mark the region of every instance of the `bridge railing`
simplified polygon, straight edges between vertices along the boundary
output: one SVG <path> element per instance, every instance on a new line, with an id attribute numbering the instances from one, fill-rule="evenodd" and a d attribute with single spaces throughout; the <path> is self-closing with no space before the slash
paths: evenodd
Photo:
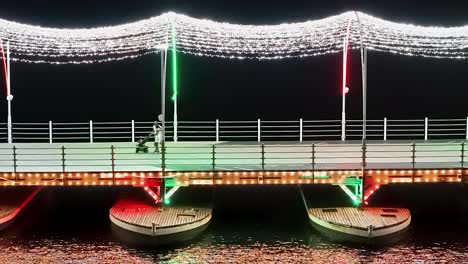
<path id="1" fill-rule="evenodd" d="M 232 144 L 207 142 L 187 143 L 168 143 L 163 155 L 155 153 L 153 147 L 149 145 L 149 151 L 137 153 L 134 145 L 129 143 L 61 144 L 19 144 L 0 146 L 0 172 L 72 172 L 159 171 L 163 168 L 169 171 L 244 171 L 345 170 L 353 170 L 360 171 L 364 161 L 366 170 L 376 170 L 383 169 L 387 170 L 398 169 L 414 170 L 421 169 L 461 169 L 466 168 L 468 149 L 466 141 L 436 143 L 418 142 L 407 144 L 393 143 L 389 144 L 372 142 L 363 149 L 361 144 L 329 144 L 325 143 L 277 144 L 254 143 L 250 144 Z"/>
<path id="2" fill-rule="evenodd" d="M 0 123 L 0 142 L 7 142 L 8 138 L 7 123 Z"/>
<path id="3" fill-rule="evenodd" d="M 340 140 L 344 128 L 345 140 L 359 140 L 362 136 L 362 120 L 347 120 L 346 125 L 342 127 L 341 120 L 291 120 L 275 121 L 258 119 L 249 121 L 226 121 L 222 120 L 204 121 L 179 121 L 177 125 L 178 129 L 175 135 L 173 122 L 166 122 L 166 140 L 171 141 L 176 138 L 180 141 L 303 141 L 328 140 Z M 152 131 L 153 122 L 136 122 L 132 120 L 124 122 L 97 122 L 93 121 L 73 123 L 60 123 L 50 121 L 46 123 L 13 123 L 12 136 L 14 142 L 38 142 L 61 143 L 84 142 L 134 142 L 140 137 L 147 137 Z M 432 119 L 428 118 L 416 119 L 389 119 L 385 118 L 380 120 L 367 120 L 367 138 L 375 140 L 409 140 L 450 139 L 468 139 L 468 118 L 458 119 Z M 0 126 L 0 140 L 5 143 L 7 139 L 7 127 L 3 122 Z"/>

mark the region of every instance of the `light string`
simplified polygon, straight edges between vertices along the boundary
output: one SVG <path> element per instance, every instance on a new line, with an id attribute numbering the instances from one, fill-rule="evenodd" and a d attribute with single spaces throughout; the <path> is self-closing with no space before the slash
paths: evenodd
<path id="1" fill-rule="evenodd" d="M 468 59 L 468 26 L 454 27 L 425 27 L 388 21 L 358 12 L 360 24 L 354 11 L 316 20 L 298 23 L 287 23 L 276 25 L 245 25 L 225 23 L 191 17 L 171 12 L 136 22 L 115 26 L 84 29 L 60 29 L 28 25 L 0 19 L 0 37 L 3 42 L 9 42 L 13 61 L 32 63 L 71 64 L 86 64 L 129 59 L 151 54 L 159 53 L 161 49 L 172 49 L 172 45 L 168 45 L 174 30 L 177 51 L 186 54 L 233 59 L 263 59 L 267 60 L 308 57 L 342 52 L 342 41 L 346 34 L 346 28 L 351 22 L 350 49 L 358 48 L 360 41 L 359 31 L 363 34 L 363 44 L 370 50 L 400 55 L 454 59 Z"/>

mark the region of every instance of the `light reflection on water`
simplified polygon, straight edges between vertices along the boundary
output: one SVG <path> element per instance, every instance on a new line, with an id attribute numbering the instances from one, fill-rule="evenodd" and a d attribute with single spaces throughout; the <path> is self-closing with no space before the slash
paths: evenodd
<path id="1" fill-rule="evenodd" d="M 467 221 L 453 218 L 448 218 L 443 222 L 424 215 L 415 215 L 414 220 L 405 238 L 394 244 L 382 246 L 368 246 L 344 244 L 330 241 L 312 228 L 308 222 L 304 207 L 294 188 L 290 192 L 274 190 L 269 194 L 261 190 L 235 204 L 230 204 L 232 193 L 227 192 L 224 197 L 218 193 L 215 201 L 222 201 L 216 204 L 212 222 L 209 227 L 199 238 L 187 244 L 162 248 L 134 248 L 120 241 L 114 236 L 108 216 L 108 194 L 82 192 L 81 188 L 72 194 L 68 189 L 61 195 L 44 196 L 44 201 L 36 204 L 31 212 L 26 214 L 15 225 L 0 233 L 0 263 L 143 263 L 468 263 L 468 228 Z M 262 210 L 258 210 L 272 204 L 275 206 Z M 243 216 L 238 212 L 245 212 Z"/>
<path id="2" fill-rule="evenodd" d="M 159 263 L 293 263 L 361 263 L 365 262 L 384 263 L 425 263 L 429 262 L 460 263 L 468 263 L 468 252 L 466 239 L 457 236 L 467 232 L 456 233 L 438 233 L 434 236 L 425 236 L 417 233 L 422 230 L 410 230 L 410 237 L 399 243 L 385 247 L 354 246 L 346 245 L 329 241 L 312 230 L 306 230 L 302 236 L 294 232 L 290 232 L 295 236 L 287 236 L 274 230 L 271 225 L 267 225 L 260 233 L 250 229 L 254 235 L 246 235 L 247 232 L 220 225 L 214 224 L 198 239 L 191 244 L 159 249 L 155 248 L 138 249 L 129 247 L 115 240 L 106 228 L 92 234 L 80 234 L 72 231 L 68 234 L 48 236 L 44 233 L 36 233 L 16 235 L 13 231 L 4 232 L 0 238 L 0 263 Z M 240 232 L 224 234 L 222 232 Z"/>

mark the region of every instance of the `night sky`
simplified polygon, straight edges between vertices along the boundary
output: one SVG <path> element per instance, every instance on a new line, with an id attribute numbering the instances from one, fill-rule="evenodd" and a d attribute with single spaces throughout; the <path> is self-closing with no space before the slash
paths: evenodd
<path id="1" fill-rule="evenodd" d="M 235 61 L 183 55 L 179 56 L 179 120 L 255 120 L 259 118 L 267 120 L 325 119 L 340 119 L 341 109 L 341 53 L 321 57 L 275 61 Z M 274 24 L 284 22 L 298 22 L 326 17 L 350 10 L 357 10 L 395 21 L 427 25 L 454 26 L 468 24 L 468 2 L 460 5 L 460 1 L 352 1 L 347 0 L 339 1 L 236 1 L 154 0 L 114 1 L 90 0 L 48 1 L 2 0 L 3 4 L 0 10 L 0 17 L 13 21 L 57 27 L 85 27 L 121 24 L 151 17 L 169 11 L 179 12 L 196 17 L 243 24 Z M 151 121 L 160 110 L 160 55 L 150 55 L 138 59 L 100 64 L 79 66 L 59 66 L 12 63 L 13 118 L 15 122 L 44 122 L 50 120 L 62 122 L 73 122 L 90 120 L 101 121 Z M 468 61 L 457 61 L 406 57 L 370 52 L 368 60 L 369 65 L 368 82 L 368 114 L 370 118 L 422 118 L 426 116 L 442 118 L 465 118 L 468 113 L 467 101 Z M 348 117 L 356 119 L 361 118 L 361 83 L 359 53 L 353 52 L 350 59 L 350 92 L 348 98 Z M 6 122 L 6 100 L 0 100 L 1 122 Z M 172 107 L 168 100 L 168 118 L 171 119 Z"/>

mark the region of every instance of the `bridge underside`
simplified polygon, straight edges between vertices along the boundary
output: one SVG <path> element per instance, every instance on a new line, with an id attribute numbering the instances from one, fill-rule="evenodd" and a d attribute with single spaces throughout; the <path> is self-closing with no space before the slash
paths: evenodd
<path id="1" fill-rule="evenodd" d="M 30 173 L 3 173 L 1 179 L 4 187 L 23 186 L 128 186 L 149 188 L 157 187 L 156 195 L 149 193 L 156 201 L 160 201 L 160 187 L 173 188 L 171 195 L 180 187 L 186 187 L 192 185 L 276 185 L 299 184 L 327 184 L 340 186 L 355 204 L 366 202 L 371 195 L 379 189 L 381 185 L 391 184 L 424 183 L 445 183 L 468 182 L 466 176 L 463 180 L 461 169 L 431 169 L 419 170 L 365 170 L 364 188 L 362 188 L 362 171 L 352 170 L 296 171 L 233 171 L 223 172 L 203 171 L 167 172 L 164 177 L 162 172 L 106 172 Z M 468 170 L 464 170 L 463 175 L 468 175 Z"/>
<path id="2" fill-rule="evenodd" d="M 282 171 L 221 171 L 216 172 L 206 171 L 166 172 L 163 178 L 162 172 L 79 172 L 56 173 L 40 172 L 1 173 L 0 178 L 2 186 L 115 186 L 133 186 L 137 187 L 150 185 L 164 178 L 173 185 L 182 186 L 198 185 L 271 184 L 345 184 L 351 179 L 363 177 L 361 171 L 355 170 L 335 170 L 305 171 L 301 170 L 293 171 L 282 170 Z M 418 183 L 441 182 L 462 182 L 462 169 L 429 169 L 401 170 L 365 170 L 366 178 L 380 185 L 395 183 Z M 464 175 L 468 175 L 468 170 L 464 169 Z"/>

